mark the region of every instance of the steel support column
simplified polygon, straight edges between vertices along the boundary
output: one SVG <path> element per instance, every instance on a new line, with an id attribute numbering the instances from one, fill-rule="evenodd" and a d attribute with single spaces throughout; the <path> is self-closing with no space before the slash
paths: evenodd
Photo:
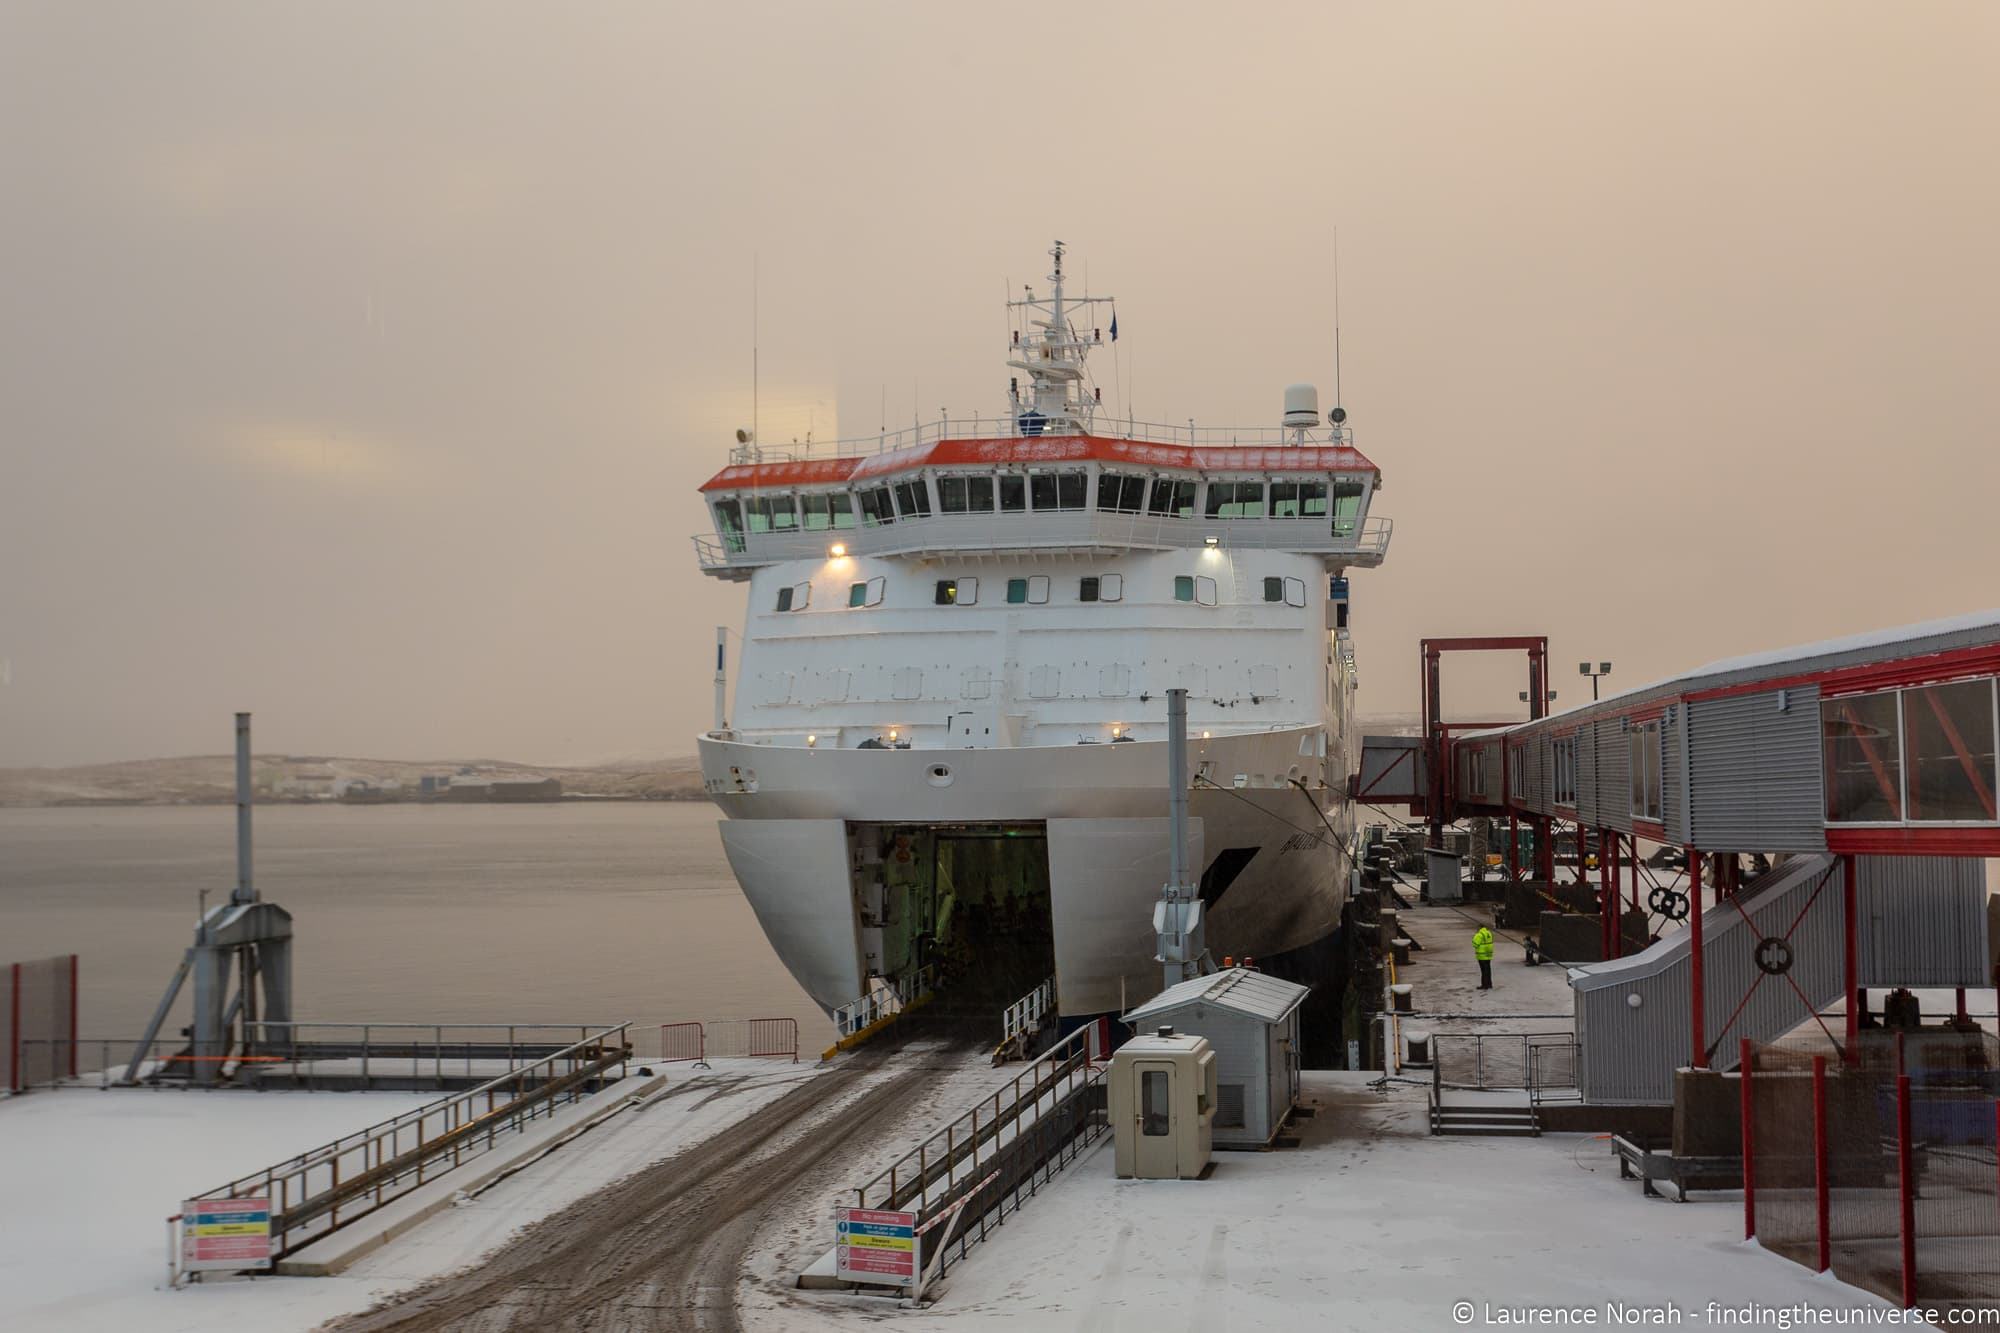
<path id="1" fill-rule="evenodd" d="M 1702 854 L 1691 846 L 1687 851 L 1690 899 L 1689 929 L 1691 933 L 1690 950 L 1690 1013 L 1692 1036 L 1692 1067 L 1698 1069 L 1708 1068 L 1705 1019 L 1702 923 L 1703 918 L 1702 887 Z"/>
<path id="2" fill-rule="evenodd" d="M 1844 1062 L 1851 1065 L 1858 1062 L 1858 1038 L 1860 1018 L 1860 1005 L 1858 981 L 1858 898 L 1855 857 L 1846 854 L 1842 858 L 1843 892 L 1843 989 L 1845 1008 L 1845 1039 Z"/>

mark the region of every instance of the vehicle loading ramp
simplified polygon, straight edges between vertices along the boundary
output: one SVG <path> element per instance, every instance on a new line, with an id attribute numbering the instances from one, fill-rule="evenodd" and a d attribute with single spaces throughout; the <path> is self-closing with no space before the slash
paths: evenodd
<path id="1" fill-rule="evenodd" d="M 1823 854 L 1795 856 L 1704 911 L 1702 927 L 1708 1065 L 1720 1071 L 1737 1066 L 1741 1038 L 1767 1043 L 1810 1021 L 1843 996 L 1846 923 L 1840 857 Z M 1684 928 L 1630 957 L 1571 969 L 1570 975 L 1582 1100 L 1603 1105 L 1665 1105 L 1673 1101 L 1675 1071 L 1692 1063 L 1691 931 Z M 1983 861 L 1960 857 L 1861 857 L 1856 858 L 1856 948 L 1860 987 L 1973 987 L 1990 985 Z"/>

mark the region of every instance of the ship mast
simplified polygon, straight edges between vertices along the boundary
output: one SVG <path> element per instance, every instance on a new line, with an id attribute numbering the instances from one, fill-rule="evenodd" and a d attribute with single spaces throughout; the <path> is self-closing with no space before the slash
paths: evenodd
<path id="1" fill-rule="evenodd" d="M 1078 331 L 1073 319 L 1093 306 L 1111 304 L 1111 297 L 1086 297 L 1072 300 L 1066 295 L 1063 265 L 1066 246 L 1058 239 L 1049 252 L 1053 261 L 1048 298 L 1037 298 L 1032 287 L 1026 288 L 1023 299 L 1007 302 L 1010 311 L 1020 311 L 1023 327 L 1013 331 L 1008 366 L 1029 376 L 1025 390 L 1018 375 L 1010 381 L 1011 419 L 1020 435 L 1062 434 L 1088 432 L 1101 394 L 1085 385 L 1087 354 L 1104 340 L 1101 328 Z"/>

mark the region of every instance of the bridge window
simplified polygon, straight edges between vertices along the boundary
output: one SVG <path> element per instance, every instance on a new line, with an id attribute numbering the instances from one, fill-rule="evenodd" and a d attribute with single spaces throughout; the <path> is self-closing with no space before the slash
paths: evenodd
<path id="1" fill-rule="evenodd" d="M 842 493 L 803 494 L 799 497 L 803 529 L 811 531 L 821 531 L 835 529 L 851 529 L 856 525 L 850 495 Z"/>
<path id="2" fill-rule="evenodd" d="M 787 494 L 780 496 L 753 496 L 748 501 L 749 530 L 754 533 L 795 531 L 797 527 L 796 501 L 793 496 Z"/>
<path id="3" fill-rule="evenodd" d="M 1323 481 L 1273 481 L 1270 490 L 1270 515 L 1274 518 L 1309 518 L 1324 517 L 1327 513 L 1327 483 Z"/>
<path id="4" fill-rule="evenodd" d="M 745 548 L 743 523 L 740 503 L 732 498 L 715 502 L 713 509 L 718 533 L 726 551 L 741 553 Z"/>
<path id="5" fill-rule="evenodd" d="M 1038 472 L 1029 478 L 1032 508 L 1035 512 L 1081 510 L 1086 508 L 1087 474 L 1081 471 Z"/>
<path id="6" fill-rule="evenodd" d="M 1899 822 L 1903 819 L 1901 722 L 1898 693 L 1893 692 L 1821 700 L 1826 817 L 1829 822 Z"/>
<path id="7" fill-rule="evenodd" d="M 1184 518 L 1192 517 L 1195 513 L 1197 485 L 1195 481 L 1160 478 L 1153 481 L 1147 512 L 1154 515 Z"/>
<path id="8" fill-rule="evenodd" d="M 1332 535 L 1344 537 L 1354 535 L 1358 529 L 1358 521 L 1365 487 L 1362 481 L 1348 478 L 1334 480 L 1331 487 L 1332 511 Z"/>
<path id="9" fill-rule="evenodd" d="M 1630 767 L 1630 813 L 1634 818 L 1659 822 L 1662 817 L 1662 771 L 1659 720 L 1633 724 L 1628 734 L 1628 748 Z"/>
<path id="10" fill-rule="evenodd" d="M 1903 690 L 1902 697 L 1909 820 L 1913 822 L 1991 822 L 1996 819 L 1995 776 L 1994 681 L 1981 680 Z"/>
<path id="11" fill-rule="evenodd" d="M 1212 482 L 1208 484 L 1206 516 L 1212 518 L 1254 518 L 1263 516 L 1264 483 L 1260 481 L 1244 482 Z"/>
<path id="12" fill-rule="evenodd" d="M 1101 512 L 1140 513 L 1144 511 L 1147 482 L 1143 476 L 1104 471 L 1099 477 L 1097 507 Z"/>
<path id="13" fill-rule="evenodd" d="M 1026 478 L 1018 475 L 1003 475 L 999 478 L 998 487 L 999 507 L 1002 512 L 1025 512 L 1027 507 Z"/>
<path id="14" fill-rule="evenodd" d="M 896 484 L 895 491 L 897 506 L 903 518 L 927 517 L 932 513 L 927 485 L 921 478 Z"/>
<path id="15" fill-rule="evenodd" d="M 887 487 L 878 487 L 858 492 L 856 499 L 864 525 L 869 527 L 887 525 L 895 522 L 895 513 Z"/>
<path id="16" fill-rule="evenodd" d="M 974 605 L 977 600 L 978 581 L 976 577 L 938 580 L 935 586 L 935 604 L 940 605 Z"/>
<path id="17" fill-rule="evenodd" d="M 974 512 L 986 513 L 994 510 L 994 482 L 991 476 L 958 476 L 944 475 L 937 478 L 940 511 L 947 514 Z"/>

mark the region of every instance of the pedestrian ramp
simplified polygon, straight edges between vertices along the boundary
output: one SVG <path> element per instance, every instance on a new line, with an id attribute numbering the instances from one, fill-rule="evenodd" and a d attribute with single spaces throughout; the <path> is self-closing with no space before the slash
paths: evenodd
<path id="1" fill-rule="evenodd" d="M 1770 1042 L 1806 1024 L 1821 1024 L 1833 1040 L 1836 1026 L 1819 1017 L 1845 994 L 1847 923 L 1841 858 L 1822 854 L 1796 856 L 1704 910 L 1702 925 L 1704 1064 L 1727 1071 L 1738 1063 L 1741 1039 Z M 1670 934 L 1636 955 L 1570 970 L 1581 1100 L 1602 1105 L 1671 1105 L 1676 1070 L 1694 1063 L 1692 927 Z M 1952 857 L 1856 857 L 1855 946 L 1859 986 L 1953 987 L 1989 985 L 1983 862 Z"/>

